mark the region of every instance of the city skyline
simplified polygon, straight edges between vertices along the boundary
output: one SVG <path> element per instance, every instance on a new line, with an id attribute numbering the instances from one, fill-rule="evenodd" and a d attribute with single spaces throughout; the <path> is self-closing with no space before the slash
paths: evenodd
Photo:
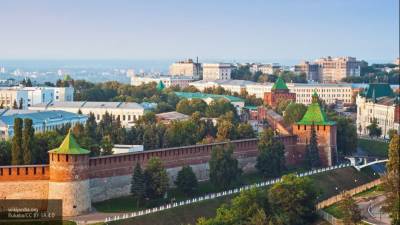
<path id="1" fill-rule="evenodd" d="M 0 59 L 81 59 L 156 59 L 173 60 L 199 56 L 202 60 L 239 61 L 262 61 L 277 62 L 311 60 L 326 56 L 352 56 L 372 62 L 392 62 L 399 54 L 398 1 L 353 1 L 303 1 L 299 2 L 283 1 L 253 1 L 251 6 L 244 2 L 187 2 L 179 1 L 157 2 L 142 2 L 120 1 L 115 2 L 97 1 L 78 2 L 74 1 L 54 3 L 50 1 L 31 2 L 25 1 L 3 1 L 0 5 L 3 11 L 0 15 L 0 24 L 5 35 L 2 35 L 0 45 Z"/>

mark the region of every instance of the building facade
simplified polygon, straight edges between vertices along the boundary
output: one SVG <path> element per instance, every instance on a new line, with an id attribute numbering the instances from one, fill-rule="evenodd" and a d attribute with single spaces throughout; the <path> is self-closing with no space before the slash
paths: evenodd
<path id="1" fill-rule="evenodd" d="M 205 63 L 201 66 L 203 66 L 203 80 L 209 81 L 212 80 L 230 80 L 231 78 L 231 74 L 232 68 L 231 64 L 225 63 Z"/>
<path id="2" fill-rule="evenodd" d="M 53 92 L 53 101 L 57 102 L 61 102 L 74 101 L 74 88 L 72 87 L 45 87 L 45 89 L 50 90 Z"/>
<path id="3" fill-rule="evenodd" d="M 360 76 L 361 62 L 357 61 L 355 57 L 343 57 L 333 58 L 329 56 L 325 58 L 320 58 L 314 62 L 319 66 L 319 81 L 325 83 L 341 82 L 342 79 L 351 76 Z"/>
<path id="4" fill-rule="evenodd" d="M 15 108 L 14 106 L 19 109 L 21 105 L 22 109 L 26 109 L 28 105 L 28 91 L 19 89 L 11 88 L 0 88 L 0 105 L 4 108 Z"/>
<path id="5" fill-rule="evenodd" d="M 294 69 L 296 73 L 302 73 L 306 74 L 306 79 L 312 81 L 319 81 L 319 67 L 318 65 L 314 63 L 310 63 L 309 61 L 304 61 L 297 65 L 295 65 Z"/>
<path id="6" fill-rule="evenodd" d="M 195 79 L 200 79 L 200 78 L 202 75 L 202 68 L 200 63 L 196 62 L 195 62 L 191 59 L 190 59 L 183 61 L 179 61 L 172 64 L 169 68 L 169 75 L 178 76 L 184 76 L 191 77 Z"/>
<path id="7" fill-rule="evenodd" d="M 369 136 L 369 131 L 367 127 L 375 120 L 376 120 L 378 126 L 382 132 L 381 138 L 389 138 L 389 130 L 395 130 L 400 134 L 400 108 L 399 104 L 398 97 L 395 97 L 391 89 L 388 84 L 370 84 L 364 93 L 360 93 L 357 97 L 356 101 L 357 107 L 357 131 L 359 135 L 365 136 Z"/>
<path id="8" fill-rule="evenodd" d="M 145 110 L 143 106 L 137 103 L 131 102 L 100 102 L 78 101 L 73 102 L 52 102 L 47 104 L 43 103 L 34 105 L 28 108 L 34 110 L 39 110 L 43 111 L 52 110 L 61 110 L 69 112 L 76 113 L 80 112 L 85 115 L 94 114 L 96 121 L 100 122 L 104 115 L 107 113 L 111 114 L 114 119 L 120 118 L 119 119 L 123 127 L 129 127 L 133 126 L 136 119 L 137 119 L 145 113 Z"/>
<path id="9" fill-rule="evenodd" d="M 74 113 L 58 110 L 43 111 L 27 110 L 15 110 L 5 109 L 0 112 L 0 135 L 2 140 L 6 140 L 14 136 L 14 119 L 19 118 L 23 119 L 27 118 L 32 120 L 33 127 L 37 133 L 42 132 L 55 130 L 60 128 L 70 123 L 73 126 L 78 123 L 84 124 L 88 117 L 84 115 L 80 115 L 76 113 Z"/>
<path id="10" fill-rule="evenodd" d="M 139 86 L 143 84 L 146 84 L 154 82 L 158 84 L 161 80 L 165 86 L 166 87 L 177 86 L 181 88 L 187 87 L 190 83 L 194 81 L 194 77 L 184 76 L 173 76 L 159 75 L 149 76 L 135 75 L 131 77 L 131 85 L 134 86 Z"/>

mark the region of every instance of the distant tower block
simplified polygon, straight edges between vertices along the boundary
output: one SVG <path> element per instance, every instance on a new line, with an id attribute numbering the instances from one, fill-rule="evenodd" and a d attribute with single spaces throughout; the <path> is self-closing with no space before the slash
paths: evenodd
<path id="1" fill-rule="evenodd" d="M 61 199 L 63 207 L 63 216 L 74 216 L 82 214 L 89 211 L 91 207 L 90 189 L 89 182 L 89 151 L 80 147 L 77 143 L 70 131 L 69 131 L 59 148 L 49 151 L 50 170 L 49 193 L 48 199 Z"/>

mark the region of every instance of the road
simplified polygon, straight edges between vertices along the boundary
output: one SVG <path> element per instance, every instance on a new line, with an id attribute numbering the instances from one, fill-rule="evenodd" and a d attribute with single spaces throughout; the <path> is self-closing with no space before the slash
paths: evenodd
<path id="1" fill-rule="evenodd" d="M 364 218 L 364 220 L 372 224 L 381 225 L 390 225 L 390 219 L 388 215 L 388 214 L 381 212 L 381 208 L 382 204 L 385 199 L 385 196 L 381 195 L 379 195 L 372 199 L 358 201 L 357 203 L 361 210 L 361 213 Z"/>

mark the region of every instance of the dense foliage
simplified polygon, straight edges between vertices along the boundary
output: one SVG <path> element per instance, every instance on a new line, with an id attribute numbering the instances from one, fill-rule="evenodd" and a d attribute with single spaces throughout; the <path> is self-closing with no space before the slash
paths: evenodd
<path id="1" fill-rule="evenodd" d="M 272 129 L 265 129 L 261 134 L 259 140 L 258 146 L 259 154 L 257 158 L 257 162 L 255 167 L 267 178 L 274 178 L 280 176 L 285 169 L 285 164 L 284 147 L 283 143 L 275 138 Z"/>
<path id="2" fill-rule="evenodd" d="M 219 146 L 213 147 L 211 154 L 211 158 L 209 162 L 210 172 L 210 180 L 213 185 L 220 188 L 227 188 L 232 186 L 238 183 L 242 172 L 238 165 L 238 160 L 233 157 L 233 145 L 229 144 L 227 147 Z"/>
<path id="3" fill-rule="evenodd" d="M 193 171 L 192 167 L 188 166 L 184 166 L 178 173 L 176 181 L 174 182 L 178 189 L 179 190 L 184 193 L 188 195 L 195 193 L 198 187 L 198 182 L 195 174 Z"/>
<path id="4" fill-rule="evenodd" d="M 261 189 L 253 189 L 241 192 L 239 196 L 235 197 L 229 204 L 225 204 L 218 208 L 215 217 L 207 219 L 202 217 L 198 220 L 197 225 L 227 225 L 236 224 L 259 225 L 269 224 L 286 225 L 290 225 L 294 224 L 301 225 L 310 224 L 315 218 L 315 205 L 317 197 L 317 193 L 310 179 L 305 177 L 301 178 L 294 175 L 288 175 L 283 177 L 282 181 L 273 185 L 269 190 Z"/>

